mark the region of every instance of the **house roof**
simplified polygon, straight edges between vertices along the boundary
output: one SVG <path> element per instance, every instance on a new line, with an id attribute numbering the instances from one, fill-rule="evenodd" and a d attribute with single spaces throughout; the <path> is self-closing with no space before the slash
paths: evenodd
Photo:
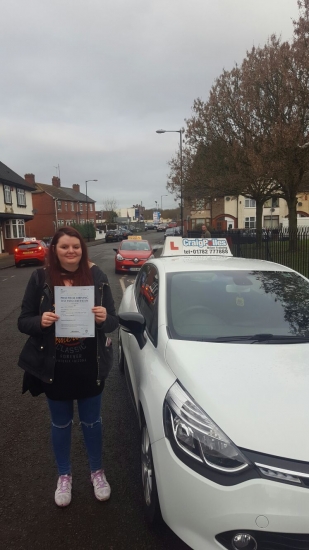
<path id="1" fill-rule="evenodd" d="M 0 181 L 5 184 L 7 184 L 5 183 L 17 185 L 16 186 L 32 190 L 34 191 L 35 190 L 35 186 L 27 181 L 1 162 L 0 163 Z"/>
<path id="2" fill-rule="evenodd" d="M 61 187 L 59 188 L 53 185 L 40 183 L 35 184 L 37 192 L 44 192 L 52 196 L 54 199 L 68 201 L 73 201 L 88 202 L 96 202 L 88 196 L 88 200 L 84 194 L 74 190 L 75 189 Z"/>
<path id="3" fill-rule="evenodd" d="M 86 202 L 94 202 L 92 203 L 96 202 L 88 196 L 88 197 L 84 194 L 73 189 L 72 188 L 62 187 L 63 190 L 70 195 L 71 194 L 77 199 L 74 199 L 79 201 Z"/>

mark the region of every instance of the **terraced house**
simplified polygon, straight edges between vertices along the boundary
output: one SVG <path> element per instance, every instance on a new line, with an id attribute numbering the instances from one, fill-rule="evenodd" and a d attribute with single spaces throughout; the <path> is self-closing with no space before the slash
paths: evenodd
<path id="1" fill-rule="evenodd" d="M 61 186 L 60 177 L 52 176 L 52 184 L 39 183 L 35 181 L 35 174 L 29 173 L 25 175 L 25 180 L 34 187 L 33 198 L 33 207 L 34 217 L 27 225 L 27 232 L 38 239 L 43 239 L 52 237 L 57 229 L 64 225 L 81 224 L 85 224 L 87 220 L 95 225 L 96 221 L 95 206 L 95 201 L 81 192 L 79 184 L 73 184 L 71 188 Z"/>
<path id="2" fill-rule="evenodd" d="M 0 161 L 0 253 L 13 253 L 15 246 L 22 238 L 26 236 L 26 222 L 33 219 L 33 214 L 32 193 L 36 188 L 31 182 L 27 181 Z"/>

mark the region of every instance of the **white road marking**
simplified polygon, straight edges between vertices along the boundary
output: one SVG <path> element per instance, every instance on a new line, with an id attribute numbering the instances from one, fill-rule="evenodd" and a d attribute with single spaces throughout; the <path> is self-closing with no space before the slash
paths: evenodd
<path id="1" fill-rule="evenodd" d="M 120 280 L 119 278 L 120 285 L 122 289 L 123 293 L 124 293 L 126 289 L 123 278 L 121 278 Z"/>

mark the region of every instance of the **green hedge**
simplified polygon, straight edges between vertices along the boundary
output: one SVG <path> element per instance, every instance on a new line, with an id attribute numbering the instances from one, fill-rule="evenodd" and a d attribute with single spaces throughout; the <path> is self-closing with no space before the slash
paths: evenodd
<path id="1" fill-rule="evenodd" d="M 95 237 L 95 227 L 93 223 L 87 222 L 89 223 L 81 224 L 72 224 L 71 227 L 75 228 L 82 236 L 85 240 L 90 239 L 94 239 Z"/>

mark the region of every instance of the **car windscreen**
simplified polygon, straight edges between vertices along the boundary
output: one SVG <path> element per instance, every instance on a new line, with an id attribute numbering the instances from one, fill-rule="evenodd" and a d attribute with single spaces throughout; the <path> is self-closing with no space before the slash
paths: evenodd
<path id="1" fill-rule="evenodd" d="M 140 251 L 150 251 L 151 249 L 149 243 L 145 242 L 137 241 L 124 241 L 121 246 L 121 250 Z"/>
<path id="2" fill-rule="evenodd" d="M 18 245 L 18 249 L 23 250 L 35 249 L 42 245 L 41 244 L 36 242 L 31 242 L 29 243 L 22 243 Z"/>
<path id="3" fill-rule="evenodd" d="M 304 342 L 309 339 L 309 282 L 298 274 L 292 272 L 276 271 L 226 271 L 186 272 L 167 274 L 167 305 L 168 327 L 171 338 L 207 341 L 257 343 L 276 343 L 280 342 L 295 343 Z"/>

